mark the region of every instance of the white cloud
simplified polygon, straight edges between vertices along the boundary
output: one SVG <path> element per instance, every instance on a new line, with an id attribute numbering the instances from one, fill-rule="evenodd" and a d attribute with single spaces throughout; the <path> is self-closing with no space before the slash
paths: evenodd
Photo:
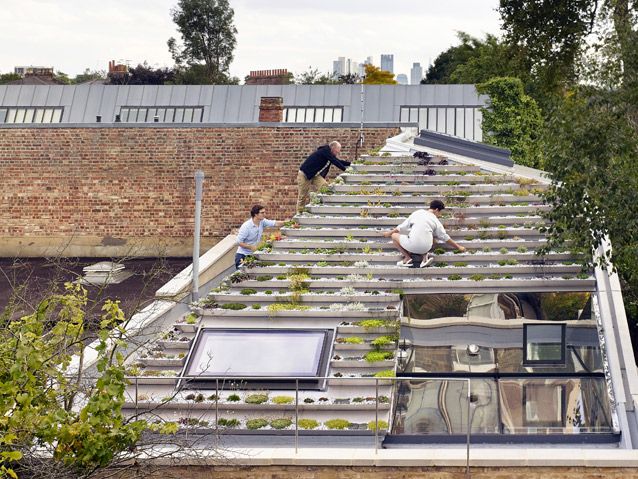
<path id="1" fill-rule="evenodd" d="M 378 64 L 380 53 L 395 53 L 395 73 L 409 73 L 412 62 L 419 61 L 424 66 L 456 41 L 455 31 L 462 30 L 474 35 L 498 32 L 497 0 L 451 0 L 445 1 L 382 0 L 231 0 L 238 32 L 238 44 L 230 73 L 243 78 L 251 69 L 286 68 L 296 73 L 306 70 L 310 65 L 326 72 L 339 55 L 362 61 L 370 54 Z M 12 71 L 14 66 L 28 64 L 53 66 L 70 74 L 76 74 L 87 68 L 106 69 L 109 59 L 129 60 L 134 64 L 147 60 L 150 64 L 168 65 L 172 63 L 166 44 L 168 37 L 177 35 L 169 13 L 177 0 L 8 0 L 3 0 L 3 11 L 0 22 L 0 44 L 6 46 L 0 59 L 0 72 Z"/>

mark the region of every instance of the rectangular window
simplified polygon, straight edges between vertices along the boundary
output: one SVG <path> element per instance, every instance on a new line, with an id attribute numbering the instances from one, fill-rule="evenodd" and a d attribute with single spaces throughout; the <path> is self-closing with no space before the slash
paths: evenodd
<path id="1" fill-rule="evenodd" d="M 523 333 L 524 351 L 523 363 L 529 365 L 563 365 L 565 362 L 565 324 L 525 324 Z"/>
<path id="2" fill-rule="evenodd" d="M 311 382 L 318 383 L 317 376 L 325 376 L 329 362 L 330 346 L 332 342 L 333 332 L 329 330 L 259 329 L 202 329 L 195 340 L 195 343 L 186 363 L 184 376 L 191 378 L 189 382 L 200 382 L 212 377 L 225 377 L 270 382 L 290 381 L 290 377 L 308 378 Z"/>
<path id="3" fill-rule="evenodd" d="M 23 124 L 42 123 L 60 123 L 62 118 L 63 107 L 5 107 L 0 109 L 0 123 L 19 123 Z"/>
<path id="4" fill-rule="evenodd" d="M 342 122 L 343 112 L 343 107 L 334 107 L 330 106 L 326 107 L 316 107 L 312 106 L 308 107 L 296 107 L 286 107 L 284 110 L 283 121 L 293 123 L 303 123 Z"/>
<path id="5" fill-rule="evenodd" d="M 122 106 L 120 109 L 120 117 L 122 122 L 129 123 L 154 123 L 156 115 L 158 118 L 158 122 L 173 123 L 198 123 L 202 122 L 203 116 L 203 106 L 165 107 L 153 107 L 149 106 L 133 107 Z"/>

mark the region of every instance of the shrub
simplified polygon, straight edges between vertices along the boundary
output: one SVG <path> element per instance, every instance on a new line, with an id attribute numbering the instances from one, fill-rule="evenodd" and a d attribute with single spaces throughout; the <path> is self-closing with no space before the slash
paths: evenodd
<path id="1" fill-rule="evenodd" d="M 433 254 L 438 255 L 442 255 L 446 252 L 444 248 L 439 247 L 434 249 Z"/>
<path id="2" fill-rule="evenodd" d="M 220 305 L 221 309 L 232 310 L 241 310 L 246 308 L 247 307 L 245 304 L 241 303 L 227 303 L 227 304 Z"/>
<path id="3" fill-rule="evenodd" d="M 260 282 L 272 280 L 273 276 L 267 275 L 259 275 L 261 276 L 257 276 L 255 279 Z"/>
<path id="4" fill-rule="evenodd" d="M 300 419 L 299 418 L 298 423 L 299 428 L 304 429 L 315 429 L 319 426 L 319 422 L 317 420 L 313 419 Z"/>
<path id="5" fill-rule="evenodd" d="M 292 425 L 292 420 L 288 418 L 278 418 L 280 419 L 275 419 L 270 422 L 270 426 L 274 429 L 284 429 Z"/>
<path id="6" fill-rule="evenodd" d="M 338 342 L 342 342 L 348 344 L 363 344 L 364 342 L 363 338 L 355 336 L 351 336 L 353 337 L 339 338 L 341 340 Z"/>
<path id="7" fill-rule="evenodd" d="M 268 306 L 268 311 L 271 312 L 285 311 L 296 310 L 306 310 L 310 309 L 310 306 L 290 303 L 273 303 Z"/>
<path id="8" fill-rule="evenodd" d="M 374 374 L 374 377 L 381 378 L 391 377 L 395 377 L 396 375 L 394 370 L 390 369 L 386 370 L 383 370 L 378 372 Z"/>
<path id="9" fill-rule="evenodd" d="M 245 403 L 252 404 L 260 404 L 264 403 L 268 401 L 268 395 L 266 394 L 251 394 L 245 398 Z"/>
<path id="10" fill-rule="evenodd" d="M 364 355 L 364 359 L 369 362 L 375 362 L 393 359 L 395 355 L 389 351 L 370 351 Z"/>
<path id="11" fill-rule="evenodd" d="M 462 276 L 458 274 L 453 274 L 448 276 L 448 280 L 454 281 L 463 279 L 462 278 Z"/>
<path id="12" fill-rule="evenodd" d="M 217 394 L 213 394 L 209 396 L 208 395 L 207 400 L 212 401 L 217 401 L 219 400 L 219 396 Z"/>
<path id="13" fill-rule="evenodd" d="M 325 425 L 328 429 L 337 430 L 342 430 L 347 428 L 351 425 L 350 421 L 349 421 L 345 419 L 330 419 L 324 423 Z"/>
<path id="14" fill-rule="evenodd" d="M 273 293 L 273 291 L 271 290 L 266 290 L 265 289 L 264 294 L 268 295 L 272 295 Z"/>
<path id="15" fill-rule="evenodd" d="M 373 431 L 377 429 L 377 427 L 381 430 L 387 430 L 388 428 L 388 424 L 387 422 L 383 420 L 379 420 L 376 424 L 375 421 L 372 421 L 368 422 L 368 429 L 373 430 Z"/>
<path id="16" fill-rule="evenodd" d="M 185 323 L 188 324 L 194 324 L 197 322 L 198 316 L 198 315 L 194 313 L 190 313 L 186 316 L 185 321 Z"/>
<path id="17" fill-rule="evenodd" d="M 252 430 L 260 429 L 268 425 L 268 421 L 266 419 L 260 418 L 256 419 L 246 420 L 246 425 L 247 429 Z"/>
<path id="18" fill-rule="evenodd" d="M 294 398 L 290 396 L 276 396 L 272 398 L 272 402 L 276 404 L 290 404 L 294 402 Z"/>
<path id="19" fill-rule="evenodd" d="M 231 394 L 233 395 L 229 395 L 227 399 L 230 402 L 239 402 L 241 398 L 240 397 L 240 396 L 236 394 Z"/>
<path id="20" fill-rule="evenodd" d="M 502 254 L 506 254 L 510 251 L 507 248 L 503 247 L 499 249 L 499 253 Z"/>
<path id="21" fill-rule="evenodd" d="M 261 305 L 259 304 L 253 304 L 252 307 L 252 309 L 258 310 L 261 309 Z"/>
<path id="22" fill-rule="evenodd" d="M 239 292 L 243 295 L 253 295 L 257 293 L 258 292 L 254 289 L 250 288 L 244 288 Z"/>
<path id="23" fill-rule="evenodd" d="M 229 419 L 225 418 L 219 418 L 217 422 L 218 425 L 224 427 L 235 427 L 239 426 L 240 422 L 238 419 L 234 418 Z"/>
<path id="24" fill-rule="evenodd" d="M 306 398 L 302 401 L 307 404 L 311 404 L 315 402 L 315 400 L 311 398 Z"/>
<path id="25" fill-rule="evenodd" d="M 376 338 L 370 343 L 374 346 L 378 348 L 385 346 L 387 346 L 394 343 L 394 339 L 388 336 L 380 336 Z"/>
<path id="26" fill-rule="evenodd" d="M 366 320 L 363 320 L 356 323 L 355 324 L 366 329 L 379 328 L 387 326 L 387 324 L 384 320 L 376 319 L 370 319 Z"/>
<path id="27" fill-rule="evenodd" d="M 473 281 L 481 281 L 485 279 L 485 275 L 481 274 L 474 274 L 470 276 L 469 275 L 469 279 Z"/>

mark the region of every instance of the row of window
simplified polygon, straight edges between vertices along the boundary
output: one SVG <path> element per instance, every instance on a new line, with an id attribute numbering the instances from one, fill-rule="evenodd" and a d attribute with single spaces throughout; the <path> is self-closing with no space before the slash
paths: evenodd
<path id="1" fill-rule="evenodd" d="M 415 106 L 402 106 L 400 110 L 400 122 L 415 122 L 419 124 L 419 129 L 423 129 L 438 132 L 476 141 L 482 141 L 482 113 L 479 107 L 437 107 Z"/>
<path id="2" fill-rule="evenodd" d="M 172 123 L 201 123 L 203 120 L 204 106 L 186 106 L 184 107 L 121 107 L 120 112 L 120 121 L 128 123 L 145 123 L 149 122 Z"/>
<path id="3" fill-rule="evenodd" d="M 283 111 L 283 121 L 291 123 L 332 123 L 330 122 L 338 123 L 343 121 L 343 107 L 332 106 L 330 107 L 286 107 Z"/>
<path id="4" fill-rule="evenodd" d="M 22 124 L 25 123 L 60 123 L 62 119 L 63 107 L 11 107 L 7 108 L 0 108 L 0 123 Z"/>

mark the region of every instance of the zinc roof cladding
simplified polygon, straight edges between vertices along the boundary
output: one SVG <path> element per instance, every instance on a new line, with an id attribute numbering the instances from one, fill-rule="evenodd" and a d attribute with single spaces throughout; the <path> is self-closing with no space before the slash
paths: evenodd
<path id="1" fill-rule="evenodd" d="M 0 85 L 0 107 L 57 106 L 64 107 L 62 123 L 94 123 L 97 115 L 101 115 L 104 123 L 112 123 L 122 106 L 204 106 L 203 123 L 252 123 L 258 120 L 260 98 L 264 96 L 282 96 L 285 106 L 344 106 L 343 122 L 361 122 L 361 85 L 177 85 L 167 86 L 149 85 L 145 86 L 82 84 L 78 85 Z M 365 104 L 364 121 L 369 122 L 398 121 L 401 106 L 458 106 L 473 107 L 486 105 L 486 97 L 477 93 L 474 85 L 364 85 Z"/>

